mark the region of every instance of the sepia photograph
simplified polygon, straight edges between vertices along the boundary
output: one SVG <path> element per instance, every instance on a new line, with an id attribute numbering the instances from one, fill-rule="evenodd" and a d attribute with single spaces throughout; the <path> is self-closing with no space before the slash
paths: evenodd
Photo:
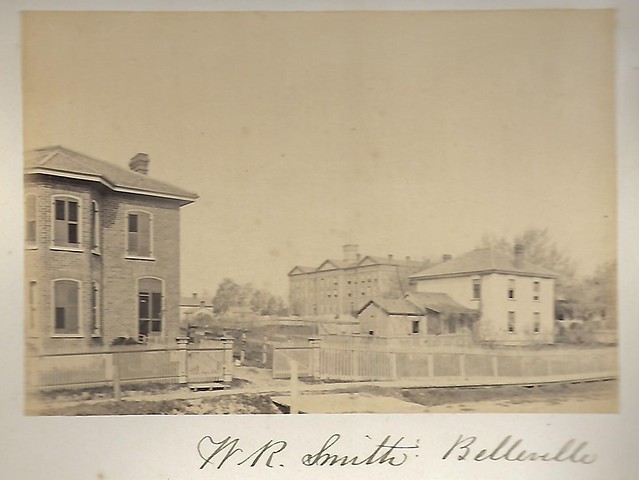
<path id="1" fill-rule="evenodd" d="M 617 277 L 617 173 L 615 87 L 615 10 L 544 9 L 463 11 L 153 12 L 28 11 L 21 14 L 21 36 L 24 154 L 24 414 L 30 416 L 194 415 L 261 414 L 618 413 L 620 379 Z"/>

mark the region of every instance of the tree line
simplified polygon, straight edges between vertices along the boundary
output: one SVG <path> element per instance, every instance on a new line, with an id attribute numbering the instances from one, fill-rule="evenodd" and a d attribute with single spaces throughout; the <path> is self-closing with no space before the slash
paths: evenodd
<path id="1" fill-rule="evenodd" d="M 525 257 L 526 261 L 546 268 L 558 274 L 555 287 L 555 301 L 556 317 L 563 319 L 570 319 L 575 318 L 586 320 L 597 318 L 603 318 L 609 328 L 616 328 L 616 261 L 610 261 L 601 263 L 592 274 L 583 276 L 577 274 L 577 264 L 565 250 L 560 249 L 550 237 L 546 229 L 527 229 L 510 240 L 504 237 L 484 236 L 479 243 L 480 248 L 491 247 L 511 254 L 516 243 L 524 246 Z"/>
<path id="2" fill-rule="evenodd" d="M 239 284 L 230 278 L 224 278 L 218 286 L 213 302 L 214 311 L 221 314 L 226 312 L 232 307 L 242 307 L 249 308 L 254 313 L 261 315 L 288 315 L 288 310 L 287 306 L 282 298 L 273 294 L 269 291 L 265 289 L 257 289 L 251 283 Z"/>

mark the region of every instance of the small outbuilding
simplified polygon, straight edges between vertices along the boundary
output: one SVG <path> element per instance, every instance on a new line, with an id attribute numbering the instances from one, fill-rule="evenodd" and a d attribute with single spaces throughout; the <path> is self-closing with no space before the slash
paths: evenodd
<path id="1" fill-rule="evenodd" d="M 447 295 L 442 293 L 410 293 L 399 299 L 378 298 L 369 300 L 358 312 L 357 317 L 359 321 L 361 334 L 385 337 L 417 336 L 461 333 L 465 331 L 472 331 L 474 322 L 477 317 L 477 312 L 459 304 Z"/>

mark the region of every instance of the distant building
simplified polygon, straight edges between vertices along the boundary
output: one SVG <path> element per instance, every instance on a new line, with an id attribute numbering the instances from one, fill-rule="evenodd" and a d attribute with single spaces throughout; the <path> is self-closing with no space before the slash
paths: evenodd
<path id="1" fill-rule="evenodd" d="M 556 274 L 543 267 L 531 264 L 525 260 L 523 246 L 517 244 L 512 255 L 492 249 L 477 249 L 454 259 L 448 256 L 440 263 L 410 276 L 410 280 L 416 292 L 445 293 L 461 305 L 479 311 L 479 319 L 474 334 L 480 340 L 502 343 L 550 343 L 554 341 L 554 286 Z"/>
<path id="2" fill-rule="evenodd" d="M 180 309 L 180 321 L 183 326 L 193 325 L 202 326 L 212 324 L 214 320 L 213 309 L 213 304 L 211 300 L 207 301 L 198 297 L 197 293 L 194 293 L 190 296 L 185 296 L 181 297 L 179 311 Z"/>
<path id="3" fill-rule="evenodd" d="M 383 257 L 358 254 L 358 245 L 343 245 L 343 259 L 326 259 L 317 267 L 296 266 L 288 273 L 291 313 L 295 315 L 312 316 L 325 316 L 354 315 L 371 297 L 382 296 L 399 298 L 408 290 L 408 276 L 425 267 L 425 262 L 412 260 L 408 257 L 397 259 L 390 255 Z"/>
<path id="4" fill-rule="evenodd" d="M 26 336 L 29 351 L 83 351 L 110 345 L 115 338 L 122 337 L 152 343 L 174 343 L 179 331 L 179 209 L 197 199 L 196 194 L 148 177 L 149 157 L 141 152 L 130 160 L 128 169 L 55 145 L 29 152 L 25 164 L 25 250 Z"/>

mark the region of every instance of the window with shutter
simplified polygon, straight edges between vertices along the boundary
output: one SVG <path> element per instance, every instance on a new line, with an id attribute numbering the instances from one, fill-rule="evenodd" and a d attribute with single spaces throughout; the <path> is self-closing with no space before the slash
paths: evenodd
<path id="1" fill-rule="evenodd" d="M 79 296 L 80 282 L 75 280 L 63 279 L 53 281 L 54 287 L 54 334 L 59 335 L 76 335 L 80 333 L 79 328 L 80 323 L 79 300 Z"/>
<path id="2" fill-rule="evenodd" d="M 152 215 L 146 212 L 130 212 L 128 215 L 127 240 L 127 256 L 143 258 L 151 258 L 153 253 L 152 244 Z"/>
<path id="3" fill-rule="evenodd" d="M 54 223 L 53 234 L 53 246 L 57 247 L 76 248 L 81 248 L 81 207 L 79 199 L 72 197 L 55 196 L 53 202 L 53 219 Z"/>

